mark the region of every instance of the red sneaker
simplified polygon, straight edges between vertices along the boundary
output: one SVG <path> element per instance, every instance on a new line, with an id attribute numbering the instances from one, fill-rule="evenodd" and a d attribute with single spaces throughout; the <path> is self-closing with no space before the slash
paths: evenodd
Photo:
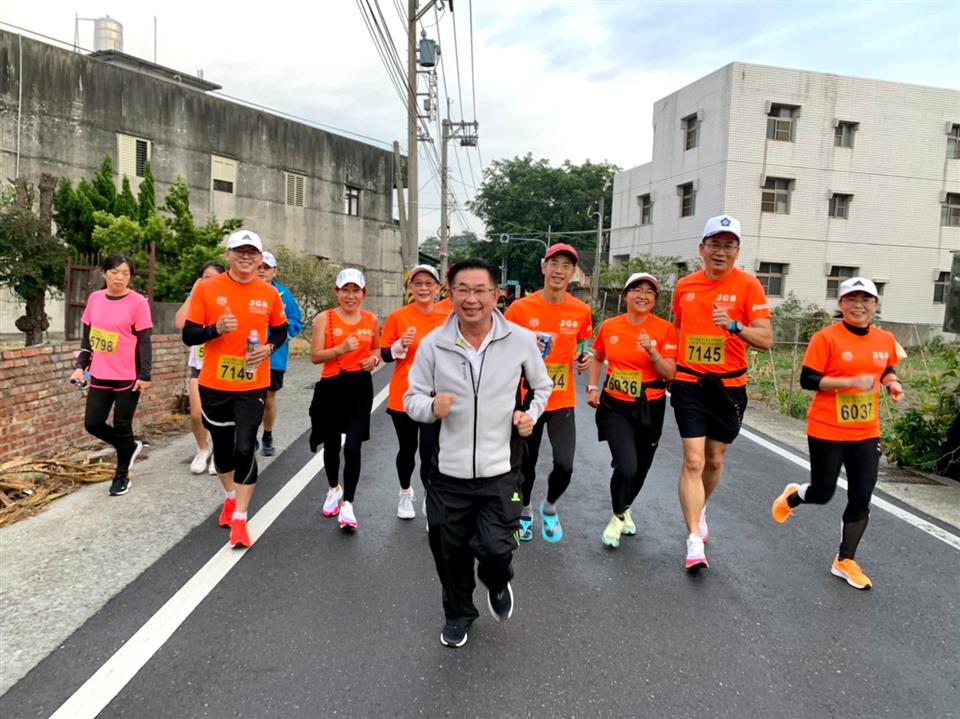
<path id="1" fill-rule="evenodd" d="M 218 523 L 219 527 L 230 527 L 233 513 L 234 513 L 236 506 L 236 499 L 228 497 L 229 498 L 225 498 L 222 510 L 219 516 Z"/>
<path id="2" fill-rule="evenodd" d="M 229 543 L 231 547 L 235 547 L 239 546 L 249 548 L 252 544 L 248 532 L 247 525 L 247 521 L 243 519 L 232 520 L 230 527 L 230 534 Z"/>

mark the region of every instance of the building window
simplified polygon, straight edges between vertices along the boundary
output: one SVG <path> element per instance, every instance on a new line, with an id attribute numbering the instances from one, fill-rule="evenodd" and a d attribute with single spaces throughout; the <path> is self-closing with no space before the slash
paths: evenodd
<path id="1" fill-rule="evenodd" d="M 784 279 L 788 265 L 784 263 L 761 262 L 758 267 L 757 277 L 764 289 L 767 297 L 783 297 L 784 283 Z"/>
<path id="2" fill-rule="evenodd" d="M 145 164 L 151 160 L 152 144 L 150 140 L 129 135 L 117 133 L 117 172 L 120 177 L 126 176 L 131 179 L 144 177 Z"/>
<path id="3" fill-rule="evenodd" d="M 947 159 L 960 159 L 960 124 L 952 124 L 949 133 L 948 131 L 947 150 Z"/>
<path id="4" fill-rule="evenodd" d="M 699 120 L 696 113 L 682 119 L 682 125 L 684 136 L 684 151 L 697 147 L 699 134 Z"/>
<path id="5" fill-rule="evenodd" d="M 646 194 L 644 195 L 638 196 L 637 200 L 640 211 L 640 225 L 647 225 L 652 224 L 652 199 L 650 194 Z"/>
<path id="6" fill-rule="evenodd" d="M 211 155 L 211 187 L 212 191 L 234 194 L 236 181 L 237 169 L 237 161 L 232 159 L 215 155 Z"/>
<path id="7" fill-rule="evenodd" d="M 827 280 L 826 295 L 828 299 L 837 299 L 839 285 L 846 279 L 859 275 L 859 267 L 843 266 L 832 266 Z"/>
<path id="8" fill-rule="evenodd" d="M 948 288 L 950 284 L 950 272 L 946 271 L 940 271 L 934 283 L 934 291 L 933 302 L 936 304 L 945 304 L 948 293 Z"/>
<path id="9" fill-rule="evenodd" d="M 793 183 L 793 180 L 784 178 L 777 178 L 767 177 L 762 192 L 761 207 L 761 211 L 770 213 L 781 214 L 789 214 L 790 210 L 790 195 Z"/>
<path id="10" fill-rule="evenodd" d="M 886 281 L 874 280 L 874 284 L 877 289 L 878 297 L 883 297 L 886 283 Z"/>
<path id="11" fill-rule="evenodd" d="M 944 201 L 942 205 L 941 220 L 941 224 L 945 226 L 960 226 L 960 194 L 956 193 L 947 193 Z"/>
<path id="12" fill-rule="evenodd" d="M 795 121 L 799 114 L 799 107 L 779 104 L 772 104 L 768 114 L 766 138 L 772 140 L 793 142 L 795 138 Z"/>
<path id="13" fill-rule="evenodd" d="M 350 216 L 360 216 L 360 196 L 361 192 L 360 188 L 348 185 L 345 185 L 344 198 L 344 212 Z"/>
<path id="14" fill-rule="evenodd" d="M 854 144 L 854 136 L 860 123 L 843 121 L 839 121 L 835 129 L 834 143 L 835 147 L 853 148 Z"/>
<path id="15" fill-rule="evenodd" d="M 680 217 L 686 217 L 695 215 L 695 205 L 696 191 L 692 182 L 677 186 L 678 195 L 680 196 Z"/>
<path id="16" fill-rule="evenodd" d="M 841 219 L 849 219 L 849 214 L 850 205 L 853 195 L 849 194 L 835 193 L 830 196 L 828 213 L 829 217 Z"/>
<path id="17" fill-rule="evenodd" d="M 630 258 L 630 254 L 618 254 L 613 256 L 613 265 L 623 265 L 629 262 Z"/>
<path id="18" fill-rule="evenodd" d="M 304 207 L 305 181 L 305 176 L 294 173 L 285 172 L 285 204 L 289 206 Z"/>

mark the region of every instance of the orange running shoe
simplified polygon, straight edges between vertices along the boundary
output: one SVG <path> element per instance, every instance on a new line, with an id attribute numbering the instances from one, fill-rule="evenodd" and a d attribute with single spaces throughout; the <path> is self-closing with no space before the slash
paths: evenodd
<path id="1" fill-rule="evenodd" d="M 788 505 L 787 498 L 793 493 L 799 489 L 800 485 L 796 483 L 789 483 L 773 503 L 772 508 L 772 516 L 775 522 L 779 524 L 785 523 L 789 517 L 793 515 L 793 509 Z"/>
<path id="2" fill-rule="evenodd" d="M 838 554 L 834 560 L 831 569 L 831 574 L 844 579 L 851 586 L 859 590 L 866 590 L 872 588 L 872 582 L 863 572 L 857 563 L 852 559 L 846 559 L 840 560 Z"/>
<path id="3" fill-rule="evenodd" d="M 252 544 L 248 532 L 247 525 L 247 521 L 243 519 L 232 520 L 230 525 L 231 529 L 229 543 L 232 548 L 237 546 L 249 548 Z"/>
<path id="4" fill-rule="evenodd" d="M 236 499 L 232 497 L 228 497 L 224 499 L 224 503 L 218 520 L 218 526 L 230 528 L 233 513 L 236 508 Z"/>

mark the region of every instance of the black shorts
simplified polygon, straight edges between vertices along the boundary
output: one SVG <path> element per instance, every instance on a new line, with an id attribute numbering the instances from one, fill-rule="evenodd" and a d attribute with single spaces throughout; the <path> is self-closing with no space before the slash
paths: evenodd
<path id="1" fill-rule="evenodd" d="M 201 385 L 199 389 L 203 422 L 207 427 L 218 427 L 242 425 L 258 426 L 262 420 L 267 389 L 251 390 L 236 392 L 229 392 L 208 388 Z"/>
<path id="2" fill-rule="evenodd" d="M 283 370 L 275 370 L 271 368 L 270 373 L 270 381 L 269 392 L 276 392 L 283 388 L 285 371 Z"/>
<path id="3" fill-rule="evenodd" d="M 739 433 L 747 403 L 746 387 L 723 387 L 722 391 L 708 387 L 702 382 L 673 381 L 671 387 L 671 404 L 674 409 L 676 421 L 682 438 L 705 437 L 728 444 L 732 443 Z"/>
<path id="4" fill-rule="evenodd" d="M 196 379 L 198 378 L 201 370 L 195 367 L 190 367 L 190 379 Z"/>

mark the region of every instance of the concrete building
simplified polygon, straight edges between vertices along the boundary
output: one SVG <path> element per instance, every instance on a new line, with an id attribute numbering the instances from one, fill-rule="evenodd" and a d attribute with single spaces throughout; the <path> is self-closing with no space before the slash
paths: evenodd
<path id="1" fill-rule="evenodd" d="M 263 237 L 267 248 L 281 244 L 336 264 L 363 267 L 368 282 L 368 309 L 383 314 L 401 300 L 400 230 L 393 216 L 395 182 L 394 152 L 209 94 L 220 86 L 113 50 L 82 54 L 0 30 L 0 178 L 26 177 L 35 184 L 43 171 L 75 181 L 95 174 L 106 154 L 112 155 L 118 188 L 125 174 L 137 192 L 145 161 L 151 161 L 159 205 L 177 174 L 184 177 L 191 190 L 191 209 L 200 224 L 214 215 L 220 220 L 237 216 Z M 0 314 L 0 332 L 16 332 L 12 322 L 21 312 L 5 303 Z M 51 331 L 63 330 L 55 302 L 47 308 L 53 319 Z"/>
<path id="2" fill-rule="evenodd" d="M 789 293 L 834 310 L 837 286 L 844 277 L 859 274 L 873 278 L 883 289 L 882 317 L 890 323 L 941 324 L 952 251 L 960 250 L 960 91 L 738 63 L 733 63 L 656 102 L 653 113 L 654 135 L 652 161 L 615 176 L 610 253 L 613 262 L 646 253 L 695 257 L 705 219 L 726 212 L 741 219 L 744 234 L 739 265 L 759 275 L 775 306 Z"/>

